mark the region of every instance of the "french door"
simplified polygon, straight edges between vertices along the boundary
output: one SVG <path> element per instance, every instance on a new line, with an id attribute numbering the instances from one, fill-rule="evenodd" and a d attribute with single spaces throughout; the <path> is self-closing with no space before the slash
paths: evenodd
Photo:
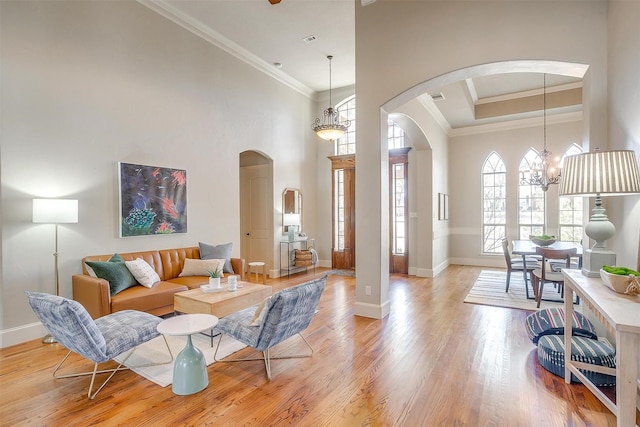
<path id="1" fill-rule="evenodd" d="M 355 240 L 355 154 L 328 157 L 332 160 L 333 233 L 332 246 L 332 268 L 341 269 L 355 269 L 355 255 L 356 251 Z M 390 273 L 408 273 L 408 181 L 407 177 L 408 167 L 408 152 L 411 148 L 400 148 L 389 150 L 389 175 L 390 197 L 389 205 L 390 211 L 389 235 Z"/>
<path id="2" fill-rule="evenodd" d="M 333 231 L 332 248 L 332 268 L 339 269 L 355 269 L 355 155 L 351 155 L 331 156 L 332 166 L 332 184 L 333 218 L 332 227 Z"/>
<path id="3" fill-rule="evenodd" d="M 408 152 L 411 148 L 406 148 L 389 149 L 389 192 L 390 196 L 389 203 L 389 240 L 390 244 L 389 253 L 389 265 L 390 273 L 397 273 L 408 274 L 408 255 L 407 251 L 408 239 Z"/>

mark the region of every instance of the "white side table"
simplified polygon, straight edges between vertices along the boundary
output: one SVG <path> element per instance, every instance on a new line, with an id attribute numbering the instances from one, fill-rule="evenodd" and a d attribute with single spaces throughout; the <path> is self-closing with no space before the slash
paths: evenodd
<path id="1" fill-rule="evenodd" d="M 250 282 L 251 274 L 255 272 L 256 282 L 258 282 L 258 273 L 262 274 L 263 282 L 266 286 L 267 280 L 267 273 L 268 267 L 265 262 L 254 262 L 248 262 L 248 279 Z M 259 269 L 260 271 L 256 270 Z"/>
<path id="2" fill-rule="evenodd" d="M 202 351 L 195 347 L 192 343 L 191 335 L 197 333 L 212 329 L 218 322 L 218 317 L 207 314 L 185 314 L 166 319 L 159 323 L 157 327 L 158 332 L 164 335 L 180 336 L 187 335 L 187 342 L 185 347 L 176 357 L 174 366 L 172 390 L 175 394 L 182 395 L 187 395 L 196 393 L 204 389 L 208 384 L 207 365 Z"/>

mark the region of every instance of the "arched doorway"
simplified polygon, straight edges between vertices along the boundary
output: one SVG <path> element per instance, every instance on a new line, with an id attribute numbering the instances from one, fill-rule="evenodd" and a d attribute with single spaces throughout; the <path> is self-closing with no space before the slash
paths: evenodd
<path id="1" fill-rule="evenodd" d="M 240 153 L 239 157 L 240 207 L 240 255 L 246 262 L 261 261 L 271 264 L 273 258 L 273 208 L 274 204 L 273 195 L 273 160 L 262 153 L 255 151 L 247 151 Z"/>

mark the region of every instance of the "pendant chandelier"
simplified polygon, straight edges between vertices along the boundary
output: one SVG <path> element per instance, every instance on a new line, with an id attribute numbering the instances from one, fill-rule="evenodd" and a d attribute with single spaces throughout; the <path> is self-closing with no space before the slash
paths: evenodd
<path id="1" fill-rule="evenodd" d="M 543 191 L 546 192 L 550 185 L 556 185 L 560 183 L 561 177 L 561 169 L 554 164 L 550 158 L 551 152 L 547 150 L 546 141 L 546 74 L 544 74 L 543 87 L 543 150 L 541 153 L 541 163 L 534 165 L 532 170 L 529 171 L 529 176 L 527 179 L 522 172 L 520 183 L 522 185 L 529 185 L 540 186 Z"/>
<path id="2" fill-rule="evenodd" d="M 332 107 L 331 88 L 331 61 L 333 57 L 330 55 L 326 57 L 329 61 L 329 107 L 324 110 L 323 119 L 317 118 L 313 127 L 314 132 L 321 138 L 325 140 L 335 140 L 340 138 L 343 136 L 350 124 L 350 120 L 345 120 L 344 122 L 340 122 L 340 118 L 338 109 Z"/>

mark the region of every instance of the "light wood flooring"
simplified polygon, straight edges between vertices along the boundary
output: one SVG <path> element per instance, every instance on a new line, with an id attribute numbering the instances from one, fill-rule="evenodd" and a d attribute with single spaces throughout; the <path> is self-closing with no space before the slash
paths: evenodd
<path id="1" fill-rule="evenodd" d="M 377 320 L 353 316 L 355 278 L 330 274 L 316 317 L 305 334 L 316 351 L 312 358 L 272 361 L 273 380 L 268 383 L 262 362 L 215 363 L 208 368 L 210 384 L 203 392 L 189 396 L 179 396 L 131 372 L 119 372 L 93 401 L 87 399 L 88 378 L 54 380 L 51 375 L 53 367 L 67 352 L 59 344 L 47 345 L 36 340 L 0 350 L 0 425 L 5 426 L 225 426 L 557 426 L 615 426 L 615 417 L 581 384 L 566 385 L 562 378 L 550 374 L 538 364 L 534 345 L 528 340 L 524 326 L 527 311 L 466 304 L 462 301 L 482 268 L 451 266 L 435 279 L 393 275 L 390 280 L 391 313 L 386 319 Z M 308 280 L 312 275 L 297 274 L 289 279 L 270 279 L 269 284 L 276 290 Z M 280 345 L 284 349 L 299 347 L 296 337 Z M 78 366 L 89 368 L 93 365 L 74 355 Z"/>

